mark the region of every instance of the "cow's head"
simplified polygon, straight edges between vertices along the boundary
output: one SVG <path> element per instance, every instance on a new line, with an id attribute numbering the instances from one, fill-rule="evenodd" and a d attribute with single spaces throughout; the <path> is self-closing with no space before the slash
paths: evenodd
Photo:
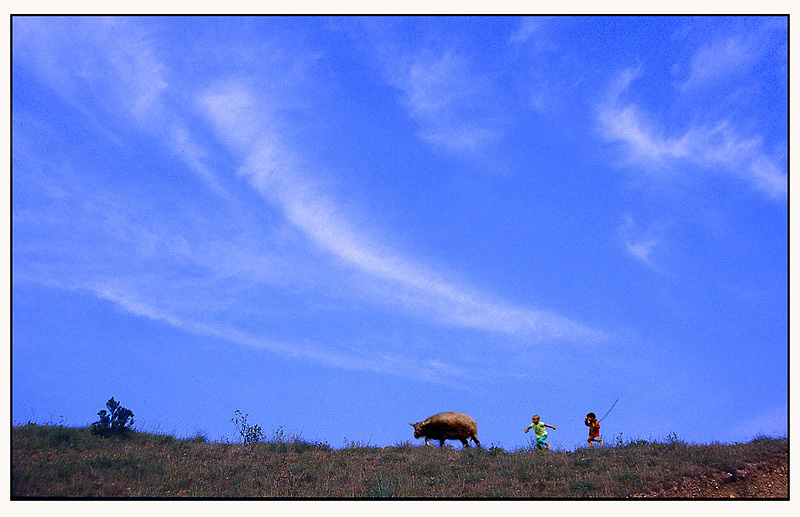
<path id="1" fill-rule="evenodd" d="M 409 425 L 411 425 L 414 429 L 414 436 L 415 438 L 419 438 L 423 436 L 423 430 L 426 424 L 430 423 L 427 419 L 426 421 L 414 423 L 410 423 Z"/>

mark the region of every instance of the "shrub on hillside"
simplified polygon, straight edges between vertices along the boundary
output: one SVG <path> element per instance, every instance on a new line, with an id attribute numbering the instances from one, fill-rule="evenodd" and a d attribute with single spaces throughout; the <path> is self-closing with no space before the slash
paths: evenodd
<path id="1" fill-rule="evenodd" d="M 234 411 L 236 416 L 231 420 L 237 428 L 243 443 L 250 444 L 264 442 L 265 440 L 261 427 L 255 424 L 251 425 L 247 423 L 248 414 L 243 414 L 238 409 Z"/>
<path id="2" fill-rule="evenodd" d="M 91 424 L 91 433 L 105 437 L 116 436 L 127 436 L 133 429 L 134 422 L 133 417 L 134 415 L 132 411 L 124 407 L 112 397 L 107 401 L 106 406 L 108 410 L 104 409 L 98 412 L 99 420 Z"/>

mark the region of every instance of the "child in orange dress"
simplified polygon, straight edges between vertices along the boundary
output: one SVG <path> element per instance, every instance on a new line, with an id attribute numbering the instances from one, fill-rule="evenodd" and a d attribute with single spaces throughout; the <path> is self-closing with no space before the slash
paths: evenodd
<path id="1" fill-rule="evenodd" d="M 593 412 L 589 412 L 586 416 L 584 424 L 589 427 L 589 435 L 588 442 L 591 448 L 595 442 L 601 444 L 604 442 L 599 438 L 600 428 L 600 424 Z"/>

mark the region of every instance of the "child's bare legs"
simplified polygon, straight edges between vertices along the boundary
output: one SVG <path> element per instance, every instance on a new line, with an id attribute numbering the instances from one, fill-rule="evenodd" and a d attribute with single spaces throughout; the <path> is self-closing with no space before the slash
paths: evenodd
<path id="1" fill-rule="evenodd" d="M 539 450 L 549 450 L 550 448 L 550 444 L 545 441 L 547 437 L 546 435 L 540 438 L 537 438 L 536 443 L 536 449 Z"/>

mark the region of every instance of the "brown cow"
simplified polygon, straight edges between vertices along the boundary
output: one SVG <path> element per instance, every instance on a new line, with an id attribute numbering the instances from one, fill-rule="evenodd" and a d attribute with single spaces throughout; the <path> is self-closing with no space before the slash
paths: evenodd
<path id="1" fill-rule="evenodd" d="M 479 448 L 480 444 L 477 438 L 477 425 L 474 419 L 464 413 L 452 412 L 443 412 L 432 416 L 421 422 L 410 424 L 414 429 L 414 438 L 425 437 L 425 445 L 431 446 L 428 439 L 439 440 L 442 448 L 446 439 L 459 439 L 465 447 L 469 446 L 468 439 L 472 439 Z"/>

